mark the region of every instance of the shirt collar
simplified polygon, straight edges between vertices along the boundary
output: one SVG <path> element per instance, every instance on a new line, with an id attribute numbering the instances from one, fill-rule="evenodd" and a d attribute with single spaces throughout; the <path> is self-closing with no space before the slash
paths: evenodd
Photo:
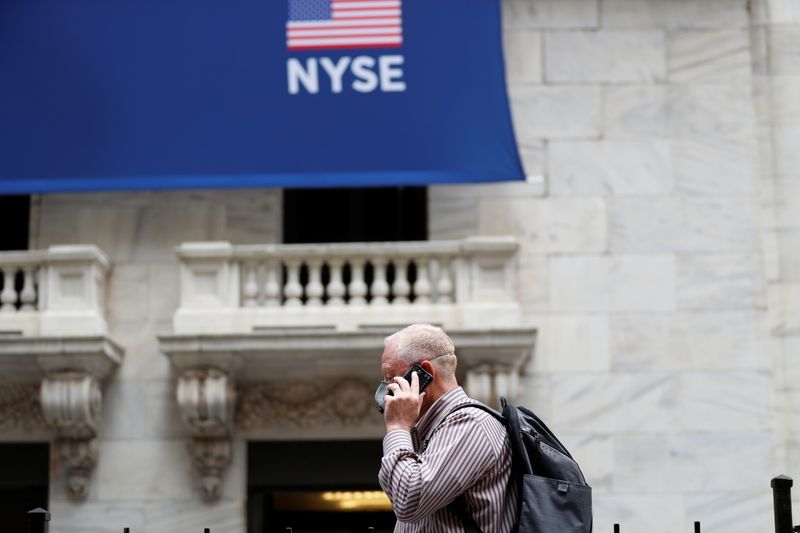
<path id="1" fill-rule="evenodd" d="M 416 435 L 420 442 L 424 442 L 427 437 L 429 432 L 443 415 L 447 413 L 453 406 L 472 401 L 470 397 L 465 393 L 462 387 L 458 386 L 448 391 L 437 400 L 430 408 L 419 420 L 415 426 Z"/>

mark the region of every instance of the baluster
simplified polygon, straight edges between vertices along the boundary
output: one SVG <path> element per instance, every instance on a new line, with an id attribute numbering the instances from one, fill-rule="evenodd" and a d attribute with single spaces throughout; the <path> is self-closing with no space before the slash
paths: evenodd
<path id="1" fill-rule="evenodd" d="M 278 261 L 270 260 L 263 266 L 266 270 L 265 277 L 264 294 L 265 298 L 264 302 L 266 306 L 274 307 L 280 305 L 280 298 L 281 286 L 279 280 L 279 275 L 280 265 Z"/>
<path id="2" fill-rule="evenodd" d="M 451 271 L 452 267 L 450 259 L 445 258 L 440 262 L 439 274 L 439 278 L 437 282 L 438 302 L 441 303 L 453 303 L 453 287 Z"/>
<path id="3" fill-rule="evenodd" d="M 431 288 L 430 293 L 430 300 L 433 304 L 438 302 L 438 284 L 440 273 L 440 264 L 439 259 L 434 257 L 428 262 L 428 281 Z"/>
<path id="4" fill-rule="evenodd" d="M 23 277 L 24 277 L 22 290 L 20 294 L 21 305 L 21 310 L 26 311 L 36 310 L 36 300 L 37 298 L 35 286 L 35 279 L 36 271 L 34 267 L 30 266 L 23 269 Z"/>
<path id="5" fill-rule="evenodd" d="M 350 261 L 351 269 L 351 280 L 348 289 L 350 297 L 349 305 L 362 305 L 366 303 L 367 286 L 364 280 L 364 269 L 365 261 L 362 259 L 355 259 Z"/>
<path id="6" fill-rule="evenodd" d="M 426 258 L 421 258 L 416 260 L 417 270 L 417 278 L 413 286 L 415 297 L 415 303 L 430 303 L 431 299 L 431 285 L 429 279 L 429 260 Z"/>
<path id="7" fill-rule="evenodd" d="M 333 259 L 328 262 L 330 271 L 330 280 L 327 289 L 329 299 L 328 301 L 328 305 L 343 305 L 346 288 L 342 279 L 342 269 L 344 261 L 340 259 Z"/>
<path id="8" fill-rule="evenodd" d="M 286 298 L 286 306 L 298 306 L 302 305 L 301 299 L 303 292 L 303 288 L 300 282 L 299 276 L 300 276 L 301 261 L 297 260 L 291 260 L 286 262 L 287 274 L 287 281 L 284 290 Z"/>
<path id="9" fill-rule="evenodd" d="M 13 267 L 8 267 L 4 268 L 0 268 L 0 276 L 4 281 L 3 291 L 0 294 L 0 312 L 12 313 L 15 312 L 15 304 L 17 299 L 17 295 L 14 286 L 16 269 Z"/>
<path id="10" fill-rule="evenodd" d="M 388 304 L 389 286 L 386 277 L 386 270 L 387 260 L 384 258 L 377 258 L 372 261 L 374 269 L 374 276 L 371 290 L 372 298 L 371 304 L 382 305 Z"/>
<path id="11" fill-rule="evenodd" d="M 306 289 L 306 293 L 308 297 L 307 305 L 316 306 L 321 306 L 324 289 L 321 279 L 322 260 L 314 259 L 307 261 L 309 280 Z"/>
<path id="12" fill-rule="evenodd" d="M 257 273 L 257 266 L 254 262 L 249 262 L 244 265 L 245 276 L 244 274 L 245 282 L 243 288 L 243 302 L 245 307 L 256 307 L 258 304 L 258 293 L 259 291 Z"/>
<path id="13" fill-rule="evenodd" d="M 392 285 L 392 290 L 394 297 L 393 304 L 408 304 L 411 287 L 408 278 L 408 267 L 409 261 L 406 259 L 399 259 L 395 261 L 395 278 Z"/>

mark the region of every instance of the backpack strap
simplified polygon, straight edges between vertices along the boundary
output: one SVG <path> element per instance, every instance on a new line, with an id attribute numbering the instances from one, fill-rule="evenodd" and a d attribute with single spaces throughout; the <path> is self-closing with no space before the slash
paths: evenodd
<path id="1" fill-rule="evenodd" d="M 448 416 L 457 411 L 466 408 L 477 408 L 486 412 L 493 416 L 500 422 L 504 424 L 506 420 L 502 414 L 487 405 L 476 401 L 455 405 L 438 421 L 437 425 L 444 421 Z"/>
<path id="2" fill-rule="evenodd" d="M 466 533 L 483 533 L 480 527 L 470 513 L 468 509 L 465 495 L 463 493 L 447 506 L 448 510 L 458 517 L 462 524 Z M 504 417 L 494 409 L 480 402 L 469 402 L 460 404 L 453 407 L 443 416 L 437 421 L 436 428 L 448 417 L 453 413 L 462 409 L 469 408 L 477 408 L 490 414 L 502 423 L 505 421 Z"/>
<path id="3" fill-rule="evenodd" d="M 460 404 L 454 406 L 444 414 L 440 416 L 429 432 L 427 437 L 422 445 L 421 450 L 425 450 L 435 431 L 451 414 L 462 409 L 469 408 L 477 408 L 490 414 L 496 418 L 501 424 L 505 424 L 505 418 L 498 412 L 492 408 L 480 402 L 474 401 Z"/>

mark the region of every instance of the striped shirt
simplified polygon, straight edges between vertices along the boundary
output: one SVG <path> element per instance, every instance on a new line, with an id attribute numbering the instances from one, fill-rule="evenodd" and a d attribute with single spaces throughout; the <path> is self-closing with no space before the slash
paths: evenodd
<path id="1" fill-rule="evenodd" d="M 447 507 L 458 495 L 465 494 L 468 511 L 485 533 L 504 533 L 512 530 L 516 517 L 518 496 L 516 486 L 510 482 L 511 468 L 511 452 L 506 430 L 494 417 L 478 409 L 458 410 L 441 423 L 441 418 L 455 405 L 472 402 L 461 387 L 456 387 L 438 399 L 420 419 L 410 433 L 402 430 L 391 431 L 384 438 L 379 482 L 391 501 L 397 520 L 394 532 L 464 532 L 461 522 Z"/>

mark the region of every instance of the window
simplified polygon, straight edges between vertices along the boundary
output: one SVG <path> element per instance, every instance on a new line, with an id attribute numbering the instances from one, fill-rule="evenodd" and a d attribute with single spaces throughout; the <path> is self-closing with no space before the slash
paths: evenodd
<path id="1" fill-rule="evenodd" d="M 283 200 L 283 243 L 365 242 L 427 240 L 427 189 L 423 187 L 391 187 L 387 188 L 318 189 L 285 189 Z"/>
<path id="2" fill-rule="evenodd" d="M 30 196 L 4 196 L 0 195 L 0 227 L 2 227 L 2 231 L 0 231 L 0 251 L 9 250 L 27 250 L 29 238 Z"/>
<path id="3" fill-rule="evenodd" d="M 427 240 L 427 187 L 394 187 L 390 188 L 313 189 L 284 189 L 283 206 L 283 243 L 379 242 Z M 369 288 L 374 278 L 373 265 L 368 263 L 364 270 L 364 280 Z M 307 266 L 303 265 L 300 271 L 300 283 L 305 289 L 309 279 Z M 329 266 L 324 264 L 321 273 L 321 281 L 325 287 L 330 278 Z M 351 266 L 346 264 L 342 272 L 343 282 L 347 285 L 351 280 Z M 409 283 L 413 284 L 416 279 L 416 265 L 410 264 L 408 275 Z M 391 286 L 395 276 L 394 266 L 388 266 L 387 281 Z M 282 275 L 286 279 L 285 268 Z M 371 300 L 371 293 L 366 298 Z"/>
<path id="4" fill-rule="evenodd" d="M 363 441 L 330 441 L 250 442 L 248 448 L 248 533 L 283 533 L 287 527 L 307 533 L 362 533 L 372 526 L 377 533 L 393 531 L 395 519 L 390 507 L 377 482 L 378 469 L 382 455 L 382 440 Z"/>

